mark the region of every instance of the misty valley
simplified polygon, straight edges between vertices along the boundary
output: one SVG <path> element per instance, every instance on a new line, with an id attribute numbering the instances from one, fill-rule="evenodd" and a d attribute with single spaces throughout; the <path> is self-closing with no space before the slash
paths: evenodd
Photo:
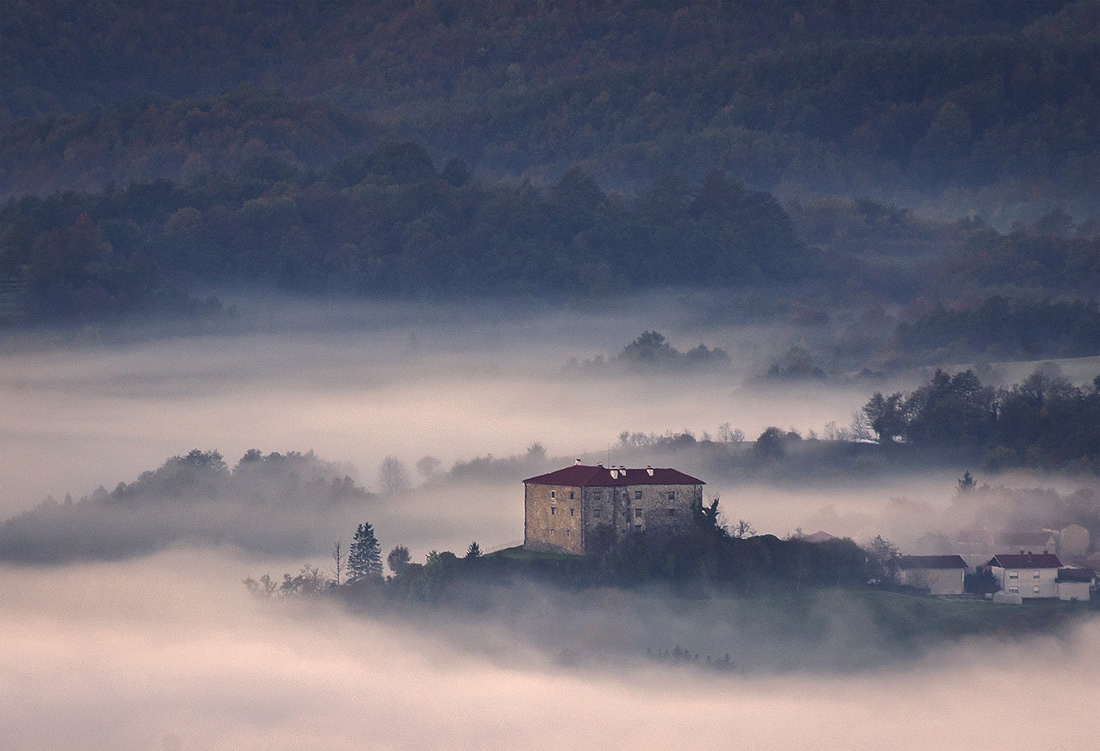
<path id="1" fill-rule="evenodd" d="M 163 3 L 5 2 L 0 13 L 0 718 L 0 749 L 122 751 L 490 748 L 934 749 L 1095 747 L 1100 660 L 1100 0 L 722 1 L 303 0 Z"/>
<path id="2" fill-rule="evenodd" d="M 775 375 L 783 345 L 764 346 L 781 328 L 707 329 L 695 337 L 712 343 L 679 349 L 652 328 L 635 336 L 597 331 L 587 311 L 496 317 L 490 307 L 448 325 L 449 307 L 357 308 L 304 308 L 263 332 L 9 353 L 6 359 L 6 432 L 28 446 L 6 474 L 54 491 L 41 503 L 8 489 L 7 519 L 0 526 L 0 557 L 9 565 L 49 571 L 135 565 L 179 555 L 236 561 L 218 576 L 279 613 L 314 610 L 412 630 L 489 662 L 608 672 L 673 669 L 712 675 L 849 674 L 923 662 L 958 646 L 1073 638 L 1093 620 L 1091 602 L 1035 601 L 1022 606 L 992 604 L 981 567 L 996 553 L 1014 552 L 1018 539 L 1054 551 L 1065 528 L 1084 530 L 1085 546 L 1057 551 L 1083 568 L 1100 528 L 1100 493 L 1082 464 L 1059 459 L 1096 454 L 1095 385 L 1076 386 L 1051 362 L 1016 384 L 987 387 L 969 370 L 953 376 L 916 370 L 906 379 Z M 692 524 L 667 539 L 657 530 L 625 539 L 593 556 L 524 552 L 524 480 L 581 461 L 588 465 L 677 467 L 706 482 Z M 904 557 L 958 554 L 967 557 L 967 587 L 954 602 L 931 598 L 898 567 Z M 366 522 L 374 540 L 373 563 L 349 580 L 354 535 Z M 156 460 L 158 442 L 185 446 L 217 437 L 227 453 L 199 448 Z M 645 319 L 628 303 L 608 318 L 620 332 L 639 331 Z M 59 464 L 30 462 L 36 440 L 68 446 Z M 290 445 L 309 439 L 311 449 L 265 452 L 252 448 L 257 435 Z M 1052 429 L 1037 434 L 1025 407 L 1039 399 Z M 733 356 L 748 342 L 760 353 L 756 367 Z M 71 487 L 99 483 L 100 488 L 74 498 Z"/>

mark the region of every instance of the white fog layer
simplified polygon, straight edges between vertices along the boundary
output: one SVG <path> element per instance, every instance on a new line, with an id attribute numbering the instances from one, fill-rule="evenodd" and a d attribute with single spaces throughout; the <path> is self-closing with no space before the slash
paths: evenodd
<path id="1" fill-rule="evenodd" d="M 980 641 L 948 648 L 906 668 L 848 676 L 800 674 L 777 677 L 716 675 L 692 669 L 636 664 L 558 666 L 521 643 L 490 631 L 481 642 L 463 643 L 444 629 L 419 631 L 401 623 L 348 615 L 335 608 L 255 601 L 244 596 L 237 579 L 251 564 L 233 556 L 173 552 L 137 562 L 39 570 L 5 568 L 0 589 L 0 615 L 5 623 L 0 652 L 1 747 L 31 751 L 62 748 L 228 750 L 395 748 L 675 748 L 690 738 L 693 748 L 880 749 L 886 738 L 895 749 L 1033 747 L 1087 748 L 1095 736 L 1091 716 L 1100 699 L 1100 626 L 1087 623 L 1064 641 L 1041 638 L 1024 642 Z"/>
<path id="2" fill-rule="evenodd" d="M 746 441 L 725 440 L 720 451 L 745 450 L 768 425 L 804 434 L 846 424 L 872 388 L 856 378 L 765 385 L 758 377 L 797 334 L 783 327 L 701 325 L 682 303 L 638 300 L 613 311 L 530 314 L 442 307 L 292 308 L 250 334 L 8 351 L 0 359 L 0 679 L 0 749 L 124 751 L 489 748 L 653 748 L 858 749 L 1091 748 L 1100 693 L 1100 624 L 1085 618 L 1045 636 L 894 641 L 879 632 L 860 597 L 824 587 L 797 600 L 712 593 L 678 599 L 655 589 L 557 589 L 521 580 L 439 607 L 371 609 L 369 599 L 251 597 L 241 580 L 316 566 L 327 573 L 334 541 L 347 546 L 358 524 L 370 521 L 384 552 L 404 544 L 418 563 L 431 551 L 463 553 L 473 540 L 487 552 L 523 542 L 523 478 L 583 459 L 676 467 L 705 479 L 705 498 L 720 498 L 723 518 L 778 537 L 821 530 L 864 544 L 881 533 L 908 553 L 967 526 L 991 526 L 1004 509 L 1068 502 L 1080 488 L 1073 478 L 1006 473 L 989 480 L 1029 492 L 981 490 L 965 505 L 956 490 L 963 467 L 873 469 L 853 459 L 851 473 L 827 472 L 807 459 L 791 477 L 732 463 L 704 438 L 737 428 Z M 730 354 L 722 366 L 650 373 L 606 364 L 641 332 L 658 330 L 684 352 L 702 343 Z M 716 661 L 728 654 L 734 669 L 662 662 L 649 656 L 680 647 Z M 644 438 L 685 431 L 698 438 L 700 449 L 681 453 Z M 194 449 L 203 462 L 220 453 L 225 465 L 175 472 Z M 917 373 L 874 384 L 873 389 L 913 388 Z M 790 453 L 795 464 L 828 442 L 806 440 Z M 380 470 L 389 456 L 402 470 L 388 478 Z"/>
<path id="3" fill-rule="evenodd" d="M 623 313 L 605 320 L 594 315 L 559 314 L 546 318 L 454 314 L 447 309 L 407 314 L 405 322 L 395 322 L 393 309 L 381 308 L 349 321 L 334 314 L 318 319 L 316 329 L 296 329 L 251 336 L 184 338 L 139 345 L 5 354 L 0 369 L 0 437 L 6 449 L 0 463 L 6 479 L 0 511 L 8 514 L 30 507 L 49 494 L 77 496 L 133 478 L 169 457 L 195 449 L 217 449 L 232 463 L 249 449 L 314 451 L 324 459 L 354 464 L 368 489 L 375 489 L 375 469 L 390 454 L 410 465 L 426 454 L 438 456 L 446 469 L 456 460 L 521 453 L 533 442 L 542 442 L 552 456 L 613 450 L 621 432 L 713 431 L 726 422 L 753 438 L 769 425 L 819 430 L 829 420 L 844 425 L 866 395 L 857 386 L 835 389 L 816 385 L 796 386 L 797 400 L 746 385 L 746 378 L 777 349 L 774 329 L 735 329 L 717 333 L 694 330 L 675 335 L 656 314 Z M 731 352 L 731 366 L 718 371 L 598 377 L 564 376 L 568 360 L 613 355 L 646 328 L 663 328 L 682 350 L 705 342 Z"/>

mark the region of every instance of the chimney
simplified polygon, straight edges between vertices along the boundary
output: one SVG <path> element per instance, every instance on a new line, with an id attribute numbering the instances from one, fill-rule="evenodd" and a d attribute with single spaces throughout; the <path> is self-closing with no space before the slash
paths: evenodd
<path id="1" fill-rule="evenodd" d="M 654 476 L 654 470 L 651 465 L 647 465 L 646 471 L 649 476 Z"/>
<path id="2" fill-rule="evenodd" d="M 580 458 L 576 458 L 575 461 L 575 466 L 579 466 L 581 464 L 581 460 Z"/>
<path id="3" fill-rule="evenodd" d="M 610 471 L 611 478 L 613 479 L 617 479 L 618 477 L 618 470 L 614 468 L 613 467 Z"/>

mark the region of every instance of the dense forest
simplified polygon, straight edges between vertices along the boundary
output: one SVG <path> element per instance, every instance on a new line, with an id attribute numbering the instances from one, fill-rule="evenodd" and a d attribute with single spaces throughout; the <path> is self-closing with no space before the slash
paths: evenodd
<path id="1" fill-rule="evenodd" d="M 809 373 L 1000 358 L 1097 355 L 1095 295 L 1100 285 L 1100 169 L 1100 94 L 1097 84 L 1099 9 L 1089 2 L 935 2 L 899 7 L 853 0 L 782 0 L 732 7 L 714 2 L 609 4 L 411 1 L 264 4 L 252 1 L 141 4 L 53 0 L 14 4 L 0 20 L 0 198 L 0 326 L 127 322 L 166 313 L 194 322 L 222 321 L 229 313 L 209 292 L 247 286 L 326 296 L 531 296 L 573 302 L 668 286 L 761 291 L 751 304 L 729 304 L 730 320 L 786 318 L 807 331 Z"/>
<path id="2" fill-rule="evenodd" d="M 66 173 L 55 161 L 99 163 L 104 144 L 92 129 L 112 134 L 107 167 L 93 173 L 146 179 L 156 167 L 142 160 L 142 151 L 171 152 L 181 144 L 200 152 L 236 146 L 220 132 L 232 124 L 210 117 L 200 132 L 191 124 L 181 129 L 145 109 L 171 109 L 170 100 L 210 97 L 246 83 L 285 92 L 295 100 L 320 100 L 387 125 L 397 138 L 419 140 L 441 159 L 459 156 L 479 170 L 551 181 L 579 162 L 606 187 L 628 188 L 667 172 L 682 172 L 693 181 L 712 168 L 723 169 L 757 188 L 851 193 L 882 198 L 928 195 L 957 210 L 960 197 L 1003 220 L 1025 212 L 1038 188 L 1049 202 L 1070 202 L 1078 212 L 1096 195 L 1100 98 L 1094 73 L 1100 12 L 1089 2 L 931 2 L 902 7 L 852 0 L 784 0 L 731 7 L 718 2 L 585 4 L 390 0 L 386 2 L 280 3 L 277 9 L 256 1 L 139 4 L 55 1 L 14 4 L 0 21 L 0 55 L 6 75 L 0 85 L 0 122 L 22 134 L 0 143 L 2 172 L 27 176 L 36 191 Z M 259 133 L 255 143 L 278 151 L 286 133 Z M 55 156 L 37 169 L 37 138 Z M 306 141 L 311 119 L 327 119 L 322 112 L 298 124 Z M 170 157 L 158 177 L 184 165 Z"/>
<path id="3" fill-rule="evenodd" d="M 1038 234 L 1031 227 L 1003 235 L 983 225 L 957 225 L 937 230 L 951 252 L 922 252 L 921 256 L 812 245 L 801 241 L 789 213 L 769 194 L 749 189 L 728 175 L 713 170 L 695 184 L 674 175 L 664 176 L 628 195 L 604 190 L 579 167 L 546 188 L 476 177 L 463 160 L 451 159 L 440 169 L 419 144 L 385 140 L 371 150 L 354 152 L 319 171 L 268 154 L 245 157 L 236 172 L 203 171 L 182 182 L 136 182 L 91 193 L 68 192 L 9 201 L 0 211 L 0 297 L 7 322 L 80 322 L 120 320 L 147 313 L 203 310 L 217 303 L 195 301 L 188 292 L 220 285 L 258 284 L 291 291 L 329 295 L 532 295 L 549 298 L 607 297 L 660 286 L 677 285 L 728 288 L 787 285 L 835 304 L 865 298 L 912 306 L 913 325 L 899 330 L 897 341 L 906 347 L 940 350 L 967 332 L 933 311 L 923 314 L 920 301 L 950 301 L 996 291 L 1025 296 L 1014 308 L 1022 318 L 1037 318 L 1038 338 L 1072 318 L 1057 347 L 1042 345 L 1051 354 L 1095 354 L 1097 342 L 1089 332 L 1088 304 L 1048 307 L 1025 301 L 1036 294 L 1087 295 L 1100 286 L 1100 239 Z M 1036 346 L 993 341 L 1011 354 L 1039 352 Z M 863 226 L 873 236 L 881 232 L 871 218 Z"/>

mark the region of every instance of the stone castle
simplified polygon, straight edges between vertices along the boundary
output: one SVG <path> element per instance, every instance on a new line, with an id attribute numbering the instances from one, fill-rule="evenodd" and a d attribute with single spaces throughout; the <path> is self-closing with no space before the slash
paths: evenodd
<path id="1" fill-rule="evenodd" d="M 524 480 L 525 492 L 525 531 L 524 548 L 532 551 L 564 553 L 581 555 L 608 551 L 632 534 L 642 534 L 667 536 L 686 530 L 693 524 L 694 510 L 702 506 L 704 482 L 674 469 L 649 467 L 640 469 L 598 465 L 582 465 L 579 460 L 575 465 Z"/>

